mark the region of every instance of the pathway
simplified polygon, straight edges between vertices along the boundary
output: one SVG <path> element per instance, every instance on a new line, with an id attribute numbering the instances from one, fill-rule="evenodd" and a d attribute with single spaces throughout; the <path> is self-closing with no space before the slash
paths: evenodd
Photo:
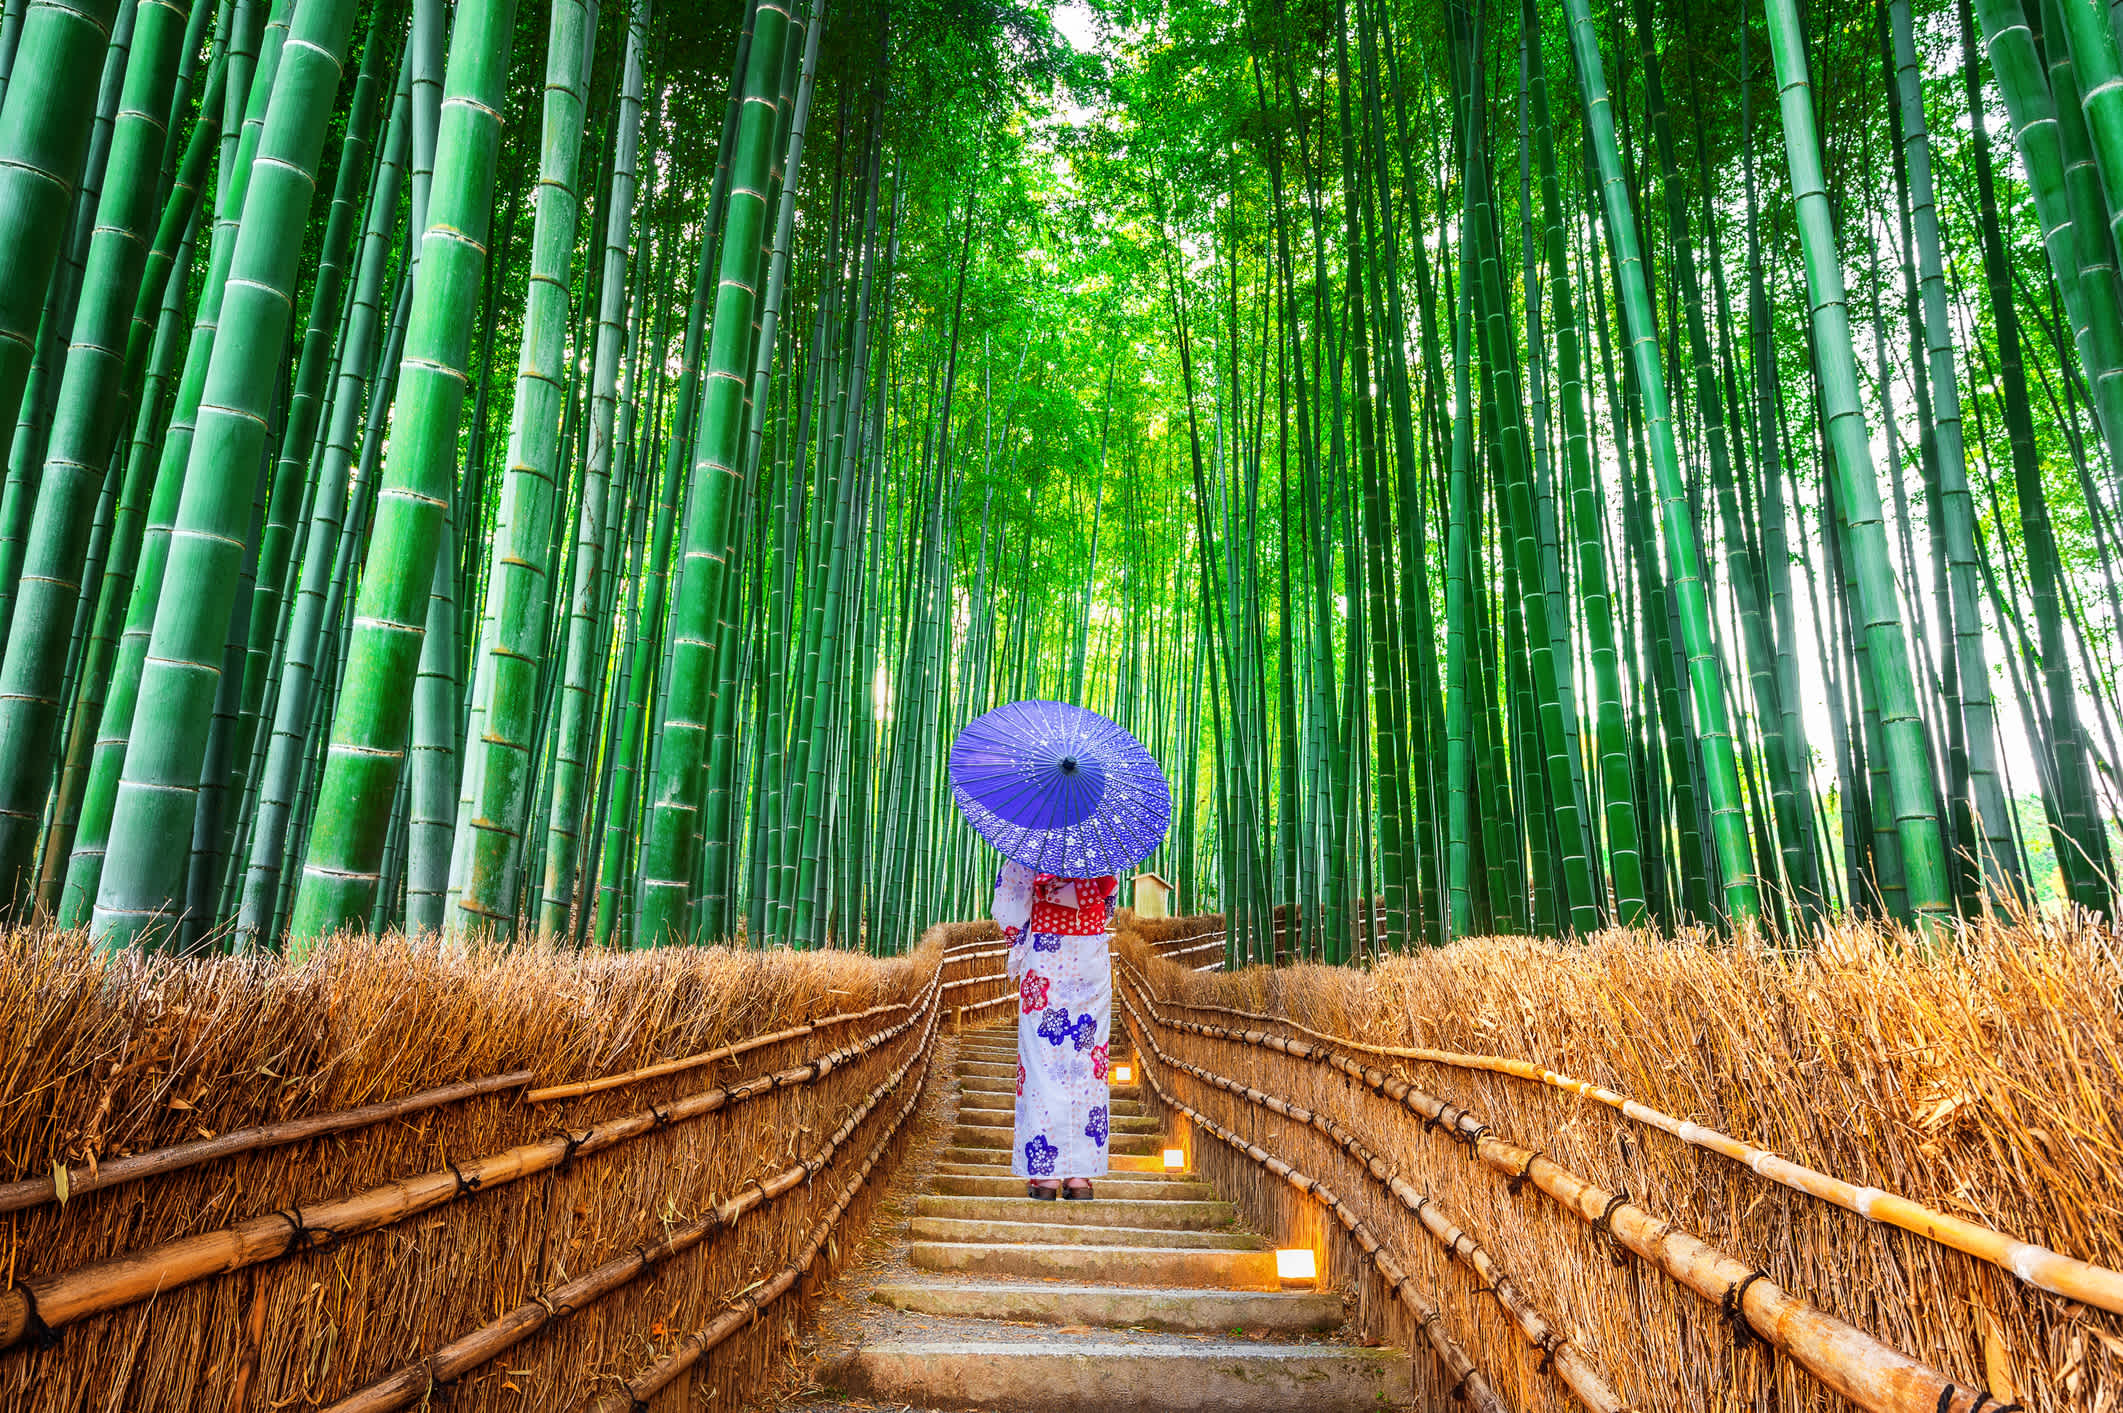
<path id="1" fill-rule="evenodd" d="M 1280 1288 L 1269 1242 L 1238 1227 L 1236 1209 L 1194 1174 L 1163 1171 L 1163 1138 L 1133 1085 L 1113 1089 L 1112 1175 L 1099 1181 L 1094 1202 L 1035 1202 L 1009 1170 L 1015 1062 L 1015 1029 L 995 1028 L 940 1042 L 939 1058 L 956 1072 L 936 1076 L 949 1126 L 918 1137 L 879 1217 L 873 1250 L 854 1262 L 819 1315 L 820 1359 L 805 1408 L 1021 1409 L 1023 1413 L 1305 1409 L 1307 1413 L 1340 1413 L 1406 1406 L 1412 1379 L 1406 1354 L 1352 1343 L 1338 1292 Z"/>

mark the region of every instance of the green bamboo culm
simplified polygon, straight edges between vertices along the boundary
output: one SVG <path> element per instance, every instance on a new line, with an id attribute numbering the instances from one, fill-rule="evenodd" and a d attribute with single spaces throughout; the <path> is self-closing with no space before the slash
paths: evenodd
<path id="1" fill-rule="evenodd" d="M 1860 401 L 1844 284 L 1821 166 L 1797 0 L 1765 0 L 1810 306 L 1823 419 L 1834 454 L 1835 496 L 1855 564 L 1866 642 L 1866 662 L 1878 701 L 1908 902 L 1923 926 L 1932 927 L 1954 913 L 1931 768 L 1931 747 L 1917 699 L 1863 410 Z"/>
<path id="2" fill-rule="evenodd" d="M 531 273 L 524 299 L 524 336 L 494 538 L 489 552 L 488 589 L 475 665 L 451 867 L 449 920 L 458 930 L 507 933 L 516 915 L 517 873 L 535 785 L 532 767 L 543 704 L 544 664 L 553 586 L 552 546 L 556 514 L 562 499 L 561 426 L 568 385 L 564 356 L 570 321 L 571 266 L 580 214 L 580 150 L 596 33 L 586 0 L 555 0 L 550 9 Z"/>
<path id="3" fill-rule="evenodd" d="M 470 341 L 484 266 L 514 20 L 514 0 L 461 0 L 453 21 L 427 217 L 393 420 L 413 430 L 390 444 L 340 692 L 290 930 L 290 945 L 306 946 L 366 918 L 378 883 L 392 803 L 403 770 L 411 697 L 431 582 L 454 476 Z"/>
<path id="4" fill-rule="evenodd" d="M 127 415 L 128 366 L 136 315 L 166 148 L 165 125 L 188 15 L 186 6 L 146 0 L 138 11 L 97 214 L 50 432 L 0 673 L 0 894 L 15 898 L 23 891 L 39 839 L 53 740 L 59 727 L 67 656 L 97 497 Z M 31 242 L 7 245 L 13 274 L 26 277 L 36 256 Z M 8 339 L 0 322 L 0 404 L 4 404 Z M 0 165 L 0 211 L 8 210 L 12 169 Z M 14 409 L 0 405 L 0 421 L 12 429 Z M 6 114 L 0 114 L 0 153 L 4 153 Z M 26 85 L 15 92 L 25 103 L 34 91 Z M 6 318 L 6 296 L 0 293 L 0 321 Z M 10 239 L 0 216 L 0 243 Z"/>
<path id="5" fill-rule="evenodd" d="M 776 131 L 776 105 L 789 26 L 789 13 L 771 0 L 757 0 L 731 168 L 730 194 L 718 243 L 721 252 L 679 575 L 668 623 L 669 675 L 657 737 L 658 761 L 647 804 L 634 945 L 651 946 L 690 938 L 692 890 L 715 675 L 714 634 L 731 554 L 732 518 L 743 488 L 740 465 L 754 313 L 767 220 L 768 174 Z"/>
<path id="6" fill-rule="evenodd" d="M 164 577 L 186 588 L 159 601 L 142 673 L 91 931 L 105 946 L 117 946 L 174 919 L 182 904 L 196 799 L 259 476 L 266 461 L 266 417 L 274 380 L 262 370 L 278 357 L 287 335 L 308 212 L 356 6 L 351 0 L 321 0 L 296 7 L 274 77 L 231 258 L 212 363 L 208 366 Z"/>
<path id="7" fill-rule="evenodd" d="M 0 272 L 0 465 L 7 461 L 73 194 L 79 182 L 96 110 L 81 95 L 95 92 L 120 0 L 35 0 L 24 14 L 4 103 L 0 105 L 0 249 L 9 253 L 5 270 Z"/>
<path id="8" fill-rule="evenodd" d="M 1662 356 L 1638 242 L 1635 212 L 1624 174 L 1600 53 L 1586 0 L 1563 0 L 1604 203 L 1605 228 L 1619 276 L 1622 311 L 1643 410 L 1643 425 L 1658 497 L 1663 545 L 1671 565 L 1670 588 L 1676 603 L 1725 909 L 1736 923 L 1745 924 L 1760 916 L 1760 907 L 1729 715 L 1700 563 L 1701 556 L 1676 444 Z"/>

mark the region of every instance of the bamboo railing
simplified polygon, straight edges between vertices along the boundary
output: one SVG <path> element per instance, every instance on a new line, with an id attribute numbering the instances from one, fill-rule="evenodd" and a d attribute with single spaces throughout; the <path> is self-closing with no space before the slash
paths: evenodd
<path id="1" fill-rule="evenodd" d="M 1291 992 L 1276 971 L 1198 980 L 1171 940 L 1193 920 L 1173 919 L 1151 941 L 1125 925 L 1116 941 L 1116 1018 L 1132 1031 L 1150 1096 L 1177 1123 L 1219 1140 L 1195 1150 L 1196 1164 L 1238 1197 L 1255 1222 L 1285 1245 L 1306 1242 L 1305 1206 L 1333 1209 L 1328 1265 L 1402 1306 L 1401 1282 L 1415 1281 L 1508 1406 L 1659 1409 L 1754 1403 L 1781 1361 L 1841 1406 L 1907 1413 L 1981 1413 L 2082 1407 L 2104 1377 L 2093 1321 L 2118 1273 L 1866 1184 L 1854 1183 L 1532 1061 L 1326 1034 L 1261 1003 Z M 1948 1259 L 1925 1258 L 1918 1248 L 1894 1261 L 1916 1306 L 1890 1305 L 1900 1335 L 1884 1338 L 1853 1312 L 1877 1307 L 1839 1280 L 1821 1288 L 1833 1310 L 1792 1280 L 1832 1256 L 1830 1210 L 1862 1217 Z M 1908 1325 L 1964 1320 L 1969 1276 L 1987 1268 L 2018 1282 L 2031 1299 L 2058 1299 L 2045 1319 L 2071 1353 L 2059 1364 L 2012 1353 L 1978 1302 L 1976 1355 L 1936 1363 L 1937 1334 L 1906 1343 Z M 1729 1215 L 1742 1246 L 1679 1217 L 1703 1209 L 1686 1161 L 1648 1162 L 1623 1128 L 1609 1154 L 1629 1180 L 1597 1179 L 1572 1102 L 1590 1100 L 1587 1112 L 1612 1114 L 1735 1172 L 1743 1193 Z M 1564 1129 L 1511 1136 L 1481 1103 L 1412 1079 L 1418 1064 L 1439 1065 L 1438 1077 L 1493 1076 L 1555 1099 L 1505 1107 L 1519 1120 L 1553 1112 Z M 1332 1015 L 1364 1015 L 1365 974 L 1314 971 L 1289 981 Z M 1772 1217 L 1771 1232 L 1804 1222 L 1806 1255 L 1741 1256 L 1760 1245 L 1763 1200 L 1774 1192 L 1823 1212 Z M 1538 1004 L 1538 970 L 1496 975 L 1508 1004 Z M 1660 1175 L 1682 1182 L 1680 1210 L 1662 1210 Z M 1632 1267 L 1652 1275 L 1678 1298 L 1649 1300 Z M 1689 1304 L 1706 1313 L 1669 1327 L 1653 1312 Z M 1417 1242 L 1389 1270 L 1373 1258 L 1404 1238 Z M 1701 1352 L 1714 1329 L 1732 1350 L 1709 1363 Z M 1844 1237 L 1851 1258 L 1872 1255 L 1861 1233 Z M 1508 1331 L 1524 1354 L 1505 1360 L 1497 1335 Z M 1265 1186 L 1244 1179 L 1248 1167 L 1283 1179 Z M 1346 992 L 1354 999 L 1345 1010 L 1324 999 Z M 1421 1320 L 1402 1339 L 1431 1333 Z M 1481 984 L 1462 968 L 1456 985 Z M 1558 1222 L 1583 1234 L 1566 1242 Z M 1751 1073 L 1731 1083 L 1771 1083 Z M 1370 1329 L 1393 1339 L 1391 1322 Z"/>
<path id="2" fill-rule="evenodd" d="M 718 1347 L 715 1403 L 739 1399 L 774 1367 L 790 1326 L 756 1320 L 761 1308 L 803 1292 L 802 1273 L 854 1246 L 843 1226 L 865 1220 L 924 1088 L 938 1028 L 1004 987 L 999 960 L 948 952 L 949 928 L 935 928 L 909 963 L 825 955 L 707 954 L 584 955 L 586 991 L 536 980 L 544 961 L 520 959 L 532 1003 L 552 989 L 559 1017 L 591 995 L 612 1011 L 581 1011 L 598 1051 L 638 1054 L 645 1032 L 628 1016 L 648 1002 L 671 1034 L 697 1031 L 702 982 L 717 984 L 752 1022 L 811 1012 L 811 1018 L 588 1077 L 521 1067 L 77 1165 L 0 1187 L 0 1406 L 30 1410 L 74 1405 L 66 1389 L 96 1384 L 129 1409 L 286 1406 L 291 1399 L 348 1413 L 450 1403 L 454 1410 L 584 1405 L 636 1366 L 624 1385 L 648 1399 Z M 466 1038 L 415 1026 L 394 1043 L 450 1045 Z M 281 984 L 256 966 L 227 978 L 237 988 Z M 113 1340 L 146 1356 L 113 1373 Z M 312 1055 L 327 1072 L 356 1062 L 327 1048 Z M 630 968 L 645 968 L 646 990 L 614 991 Z M 755 1005 L 755 972 L 785 1003 Z M 399 1005 L 419 1009 L 424 982 L 415 975 Z M 212 1119 L 206 1099 L 175 1106 L 188 1118 Z M 754 1274 L 764 1253 L 780 1273 L 763 1281 Z M 127 1209 L 108 1206 L 119 1186 L 131 1187 Z M 163 1350 L 199 1351 L 173 1364 Z"/>

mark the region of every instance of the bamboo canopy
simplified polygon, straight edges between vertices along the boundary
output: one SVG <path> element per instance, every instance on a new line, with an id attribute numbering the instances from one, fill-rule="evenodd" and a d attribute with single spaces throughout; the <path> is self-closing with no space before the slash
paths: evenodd
<path id="1" fill-rule="evenodd" d="M 2113 914 L 2123 489 L 2123 47 L 2087 0 L 1767 0 L 1737 8 L 1683 0 L 1255 0 L 927 9 L 816 1 L 15 1 L 0 38 L 0 908 L 127 948 L 300 952 L 347 929 L 633 948 L 723 940 L 901 953 L 933 918 L 974 915 L 994 863 L 957 824 L 943 761 L 957 727 L 1003 700 L 1066 698 L 1113 716 L 1152 748 L 1174 785 L 1173 829 L 1142 871 L 1227 918 L 1230 960 L 1351 959 L 1478 934 L 1588 936 L 1607 925 L 1770 933 L 1801 944 L 1854 917 L 1916 927 L 1928 937 L 2025 912 Z"/>

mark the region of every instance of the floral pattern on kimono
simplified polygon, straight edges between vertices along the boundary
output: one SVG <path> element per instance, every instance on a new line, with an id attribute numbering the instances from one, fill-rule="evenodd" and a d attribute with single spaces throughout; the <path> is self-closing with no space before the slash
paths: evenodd
<path id="1" fill-rule="evenodd" d="M 1008 943 L 1008 975 L 1018 983 L 1019 1013 L 1013 1171 L 1021 1177 L 1057 1178 L 1102 1176 L 1108 1171 L 1109 1091 L 1106 1080 L 1111 1004 L 1110 934 L 1117 879 L 1072 879 L 1042 874 L 1013 861 L 1004 864 L 997 878 L 993 915 Z"/>

